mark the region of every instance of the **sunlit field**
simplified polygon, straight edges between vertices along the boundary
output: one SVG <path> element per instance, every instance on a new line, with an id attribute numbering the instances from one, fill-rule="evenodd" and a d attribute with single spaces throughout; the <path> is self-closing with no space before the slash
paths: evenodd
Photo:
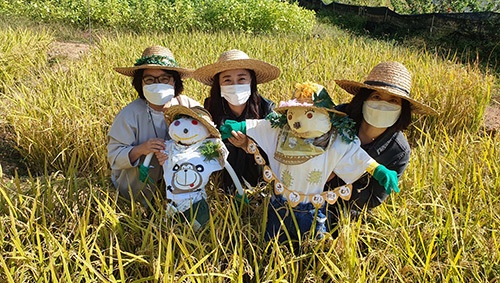
<path id="1" fill-rule="evenodd" d="M 0 124 L 17 146 L 29 171 L 28 175 L 0 175 L 0 282 L 444 282 L 496 282 L 500 276 L 500 137 L 485 134 L 481 127 L 485 108 L 493 96 L 498 94 L 498 78 L 476 62 L 460 63 L 452 53 L 444 59 L 431 50 L 409 49 L 392 42 L 357 37 L 334 27 L 318 24 L 307 34 L 256 34 L 240 32 L 163 32 L 136 33 L 95 31 L 89 51 L 79 58 L 49 57 L 50 45 L 60 39 L 54 29 L 2 24 L 0 30 Z M 415 122 L 407 134 L 413 148 L 411 162 L 400 182 L 401 193 L 391 195 L 386 203 L 371 212 L 366 222 L 353 222 L 346 218 L 340 222 L 338 237 L 327 237 L 323 240 L 303 239 L 301 251 L 293 253 L 288 246 L 264 241 L 263 236 L 269 190 L 250 196 L 250 204 L 240 207 L 230 198 L 219 193 L 217 174 L 209 185 L 209 202 L 212 209 L 210 223 L 197 233 L 188 226 L 166 220 L 160 201 L 153 203 L 154 209 L 150 214 L 137 204 L 120 200 L 111 185 L 106 157 L 106 134 L 117 112 L 136 97 L 130 79 L 113 71 L 113 67 L 132 65 L 146 47 L 154 44 L 170 47 L 181 66 L 193 68 L 215 62 L 221 52 L 235 48 L 280 67 L 282 74 L 277 80 L 259 86 L 260 93 L 276 102 L 289 98 L 296 82 L 312 81 L 324 85 L 336 103 L 348 102 L 351 96 L 335 85 L 334 79 L 363 80 L 372 67 L 382 61 L 401 61 L 413 74 L 413 97 L 435 108 L 440 114 L 433 117 L 414 116 Z M 201 102 L 208 94 L 209 88 L 189 78 L 185 83 L 185 93 Z"/>

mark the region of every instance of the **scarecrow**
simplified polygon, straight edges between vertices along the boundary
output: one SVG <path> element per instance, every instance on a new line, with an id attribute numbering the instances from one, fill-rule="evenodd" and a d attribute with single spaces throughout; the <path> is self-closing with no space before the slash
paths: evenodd
<path id="1" fill-rule="evenodd" d="M 228 152 L 224 144 L 220 138 L 220 134 L 214 125 L 209 112 L 200 106 L 189 108 L 178 105 L 166 109 L 165 118 L 169 127 L 169 134 L 172 139 L 165 142 L 166 146 L 165 152 L 168 158 L 163 167 L 166 188 L 167 206 L 167 216 L 179 215 L 182 219 L 192 223 L 194 229 L 197 230 L 209 221 L 209 212 L 205 187 L 211 174 L 224 168 L 229 172 L 239 192 L 243 193 L 243 189 L 236 175 L 226 160 Z"/>
<path id="2" fill-rule="evenodd" d="M 335 105 L 322 85 L 311 83 L 297 84 L 291 100 L 281 102 L 278 108 L 264 119 L 250 120 L 239 122 L 229 120 L 220 128 L 223 139 L 229 137 L 232 130 L 244 132 L 251 138 L 246 148 L 247 152 L 253 153 L 257 163 L 264 166 L 263 175 L 264 179 L 273 185 L 274 193 L 269 204 L 266 232 L 266 240 L 279 235 L 280 242 L 287 240 L 300 240 L 303 235 L 314 227 L 313 231 L 319 238 L 326 230 L 325 203 L 334 204 L 338 198 L 350 199 L 352 184 L 366 171 L 388 190 L 399 191 L 396 173 L 379 164 L 360 148 L 360 143 L 354 131 L 354 123 L 345 114 L 334 109 Z M 347 184 L 324 192 L 324 186 L 332 172 L 344 180 Z M 256 144 L 270 157 L 268 166 L 261 156 Z"/>

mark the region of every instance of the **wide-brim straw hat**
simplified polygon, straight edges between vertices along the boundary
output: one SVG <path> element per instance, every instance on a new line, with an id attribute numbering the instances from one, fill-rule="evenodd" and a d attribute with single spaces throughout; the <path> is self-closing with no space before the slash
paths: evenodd
<path id="1" fill-rule="evenodd" d="M 371 71 L 363 83 L 349 80 L 335 80 L 336 84 L 351 94 L 356 95 L 364 88 L 386 93 L 390 95 L 396 96 L 406 100 L 411 103 L 412 112 L 419 114 L 437 114 L 437 111 L 430 107 L 410 97 L 411 82 L 412 78 L 411 74 L 405 66 L 398 62 L 382 62 L 375 66 Z"/>
<path id="2" fill-rule="evenodd" d="M 315 83 L 307 82 L 305 83 L 298 83 L 295 85 L 295 89 L 291 99 L 287 101 L 281 101 L 278 107 L 274 109 L 274 111 L 281 114 L 285 113 L 289 109 L 295 107 L 304 107 L 312 109 L 320 109 L 330 112 L 334 113 L 341 116 L 346 116 L 346 113 L 339 111 L 334 108 L 335 106 L 330 96 L 326 90 L 323 86 Z"/>
<path id="3" fill-rule="evenodd" d="M 173 105 L 166 109 L 164 114 L 166 121 L 169 125 L 180 115 L 190 117 L 198 121 L 204 125 L 208 130 L 211 136 L 215 138 L 220 138 L 221 136 L 220 132 L 217 129 L 215 125 L 209 112 L 204 108 L 200 106 L 195 106 L 190 108 L 180 105 Z"/>
<path id="4" fill-rule="evenodd" d="M 212 85 L 214 76 L 224 71 L 236 69 L 249 69 L 254 71 L 256 76 L 256 83 L 259 84 L 271 81 L 277 78 L 281 72 L 279 68 L 271 64 L 260 60 L 250 58 L 245 52 L 235 49 L 224 52 L 221 54 L 217 62 L 196 69 L 192 75 L 192 78 L 207 85 Z"/>
<path id="5" fill-rule="evenodd" d="M 180 67 L 175 58 L 172 52 L 168 48 L 161 46 L 156 45 L 146 48 L 143 52 L 141 58 L 137 59 L 133 67 L 118 67 L 114 68 L 114 70 L 124 75 L 132 77 L 134 76 L 136 70 L 143 69 L 153 69 L 170 70 L 175 71 L 179 74 L 181 78 L 186 78 L 190 77 L 193 71 L 192 69 L 184 68 Z"/>

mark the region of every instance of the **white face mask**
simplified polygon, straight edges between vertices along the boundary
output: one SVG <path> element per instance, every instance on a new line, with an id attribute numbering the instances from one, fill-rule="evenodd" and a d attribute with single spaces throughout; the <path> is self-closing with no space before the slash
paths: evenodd
<path id="1" fill-rule="evenodd" d="M 378 101 L 368 100 L 364 102 L 362 109 L 364 120 L 369 124 L 377 128 L 387 128 L 393 125 L 398 119 L 401 113 L 401 106 L 384 101 Z"/>
<path id="2" fill-rule="evenodd" d="M 158 84 L 143 85 L 143 92 L 145 97 L 148 102 L 154 105 L 163 106 L 168 102 L 174 97 L 175 91 L 173 86 L 169 84 L 165 84 L 157 83 Z"/>
<path id="3" fill-rule="evenodd" d="M 235 85 L 227 85 L 221 86 L 221 96 L 226 99 L 229 103 L 235 106 L 239 106 L 245 104 L 249 98 L 251 94 L 251 89 L 250 84 L 237 84 Z"/>

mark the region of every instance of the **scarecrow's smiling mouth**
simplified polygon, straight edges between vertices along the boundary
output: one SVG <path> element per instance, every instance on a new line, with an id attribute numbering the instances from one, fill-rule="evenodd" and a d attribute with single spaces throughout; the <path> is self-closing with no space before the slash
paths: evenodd
<path id="1" fill-rule="evenodd" d="M 197 138 L 198 136 L 198 134 L 196 134 L 192 136 L 183 138 L 178 136 L 179 135 L 174 134 L 175 139 L 181 141 L 191 140 Z"/>

